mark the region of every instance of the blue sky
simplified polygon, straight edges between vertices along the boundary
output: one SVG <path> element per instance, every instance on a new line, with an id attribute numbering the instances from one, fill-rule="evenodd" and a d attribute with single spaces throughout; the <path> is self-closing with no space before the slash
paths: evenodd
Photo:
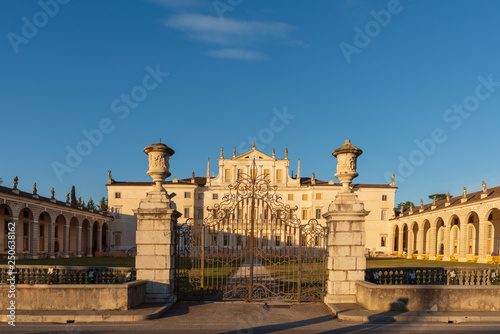
<path id="1" fill-rule="evenodd" d="M 172 178 L 188 178 L 193 171 L 204 177 L 208 156 L 214 173 L 221 146 L 229 158 L 235 146 L 239 155 L 257 141 L 257 148 L 270 155 L 273 146 L 281 159 L 286 147 L 295 173 L 297 159 L 301 158 L 301 176 L 316 174 L 316 179 L 334 179 L 336 160 L 330 153 L 348 139 L 365 152 L 358 160 L 358 183 L 387 183 L 389 173 L 396 172 L 397 201 L 429 202 L 426 195 L 447 191 L 458 196 L 465 185 L 470 192 L 480 190 L 482 179 L 491 187 L 500 185 L 500 158 L 498 154 L 500 109 L 500 3 L 496 1 L 394 1 L 265 1 L 231 0 L 69 1 L 65 0 L 0 1 L 0 98 L 2 154 L 0 172 L 6 186 L 12 186 L 12 178 L 18 174 L 20 189 L 30 191 L 36 181 L 40 195 L 49 196 L 52 186 L 61 200 L 74 184 L 84 200 L 106 196 L 107 170 L 112 170 L 114 180 L 147 182 L 147 159 L 142 149 L 160 138 L 177 152 L 171 159 Z"/>

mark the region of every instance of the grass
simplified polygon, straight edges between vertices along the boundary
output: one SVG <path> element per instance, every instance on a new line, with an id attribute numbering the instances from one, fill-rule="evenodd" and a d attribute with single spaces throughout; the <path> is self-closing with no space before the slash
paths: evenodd
<path id="1" fill-rule="evenodd" d="M 378 268 L 411 267 L 499 267 L 500 265 L 496 264 L 474 263 L 465 262 L 445 261 L 426 260 L 410 259 L 402 259 L 398 258 L 394 259 L 383 259 L 371 258 L 366 260 L 366 268 Z"/>
<path id="2" fill-rule="evenodd" d="M 67 258 L 45 259 L 30 259 L 16 260 L 16 265 L 50 265 L 57 266 L 55 265 L 70 266 L 92 266 L 115 267 L 135 267 L 135 257 L 82 257 L 80 258 Z M 7 265 L 7 260 L 0 260 L 0 265 Z"/>
<path id="3" fill-rule="evenodd" d="M 17 260 L 16 265 L 52 265 L 81 266 L 94 266 L 117 267 L 135 267 L 135 257 L 83 257 L 81 258 L 68 258 L 46 259 L 35 259 Z M 500 265 L 462 262 L 425 260 L 409 259 L 391 259 L 369 258 L 366 263 L 368 268 L 411 267 L 499 267 Z M 235 268 L 228 268 L 229 270 L 223 273 L 218 274 L 217 276 L 227 277 Z M 7 260 L 0 260 L 0 264 L 5 265 L 7 264 Z M 236 263 L 230 267 L 236 267 Z"/>

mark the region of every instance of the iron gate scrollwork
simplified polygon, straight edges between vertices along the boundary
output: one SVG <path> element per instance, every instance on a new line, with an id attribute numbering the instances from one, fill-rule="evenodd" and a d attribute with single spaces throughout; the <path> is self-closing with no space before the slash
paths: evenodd
<path id="1" fill-rule="evenodd" d="M 241 299 L 250 301 L 268 299 L 279 299 L 293 301 L 321 301 L 325 292 L 327 252 L 326 243 L 327 229 L 314 219 L 302 223 L 294 212 L 298 209 L 282 202 L 276 186 L 272 186 L 265 175 L 257 175 L 255 161 L 250 170 L 250 175 L 242 173 L 235 184 L 229 185 L 229 194 L 225 195 L 219 203 L 207 208 L 208 216 L 202 220 L 189 219 L 176 227 L 176 288 L 179 299 L 213 299 L 218 300 Z"/>

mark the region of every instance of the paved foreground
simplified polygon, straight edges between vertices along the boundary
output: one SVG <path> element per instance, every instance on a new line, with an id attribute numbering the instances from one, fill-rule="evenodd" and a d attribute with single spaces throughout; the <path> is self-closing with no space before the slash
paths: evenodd
<path id="1" fill-rule="evenodd" d="M 63 324 L 41 323 L 18 323 L 16 327 L 0 324 L 0 333 L 121 333 L 219 333 L 409 333 L 500 333 L 500 326 L 496 324 L 481 323 L 459 324 L 405 323 L 366 323 L 346 322 L 335 319 L 327 307 L 320 303 L 313 304 L 309 303 L 297 304 L 286 307 L 278 305 L 251 304 L 243 302 L 217 302 L 209 303 L 187 302 L 181 302 L 176 304 L 160 318 L 154 320 L 126 323 L 85 323 Z"/>

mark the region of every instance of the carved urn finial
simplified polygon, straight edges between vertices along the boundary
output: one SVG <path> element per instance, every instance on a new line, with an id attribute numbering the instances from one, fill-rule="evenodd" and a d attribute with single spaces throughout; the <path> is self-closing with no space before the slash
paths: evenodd
<path id="1" fill-rule="evenodd" d="M 149 169 L 147 174 L 152 177 L 155 184 L 155 188 L 159 189 L 159 190 L 163 189 L 162 182 L 172 174 L 169 171 L 169 158 L 176 152 L 170 148 L 166 145 L 162 143 L 154 143 L 144 149 L 144 153 L 148 154 L 149 165 Z"/>
<path id="2" fill-rule="evenodd" d="M 53 187 L 51 190 L 51 199 L 54 199 L 55 197 L 55 191 Z"/>
<path id="3" fill-rule="evenodd" d="M 332 152 L 332 155 L 338 159 L 337 168 L 337 172 L 334 177 L 338 178 L 341 182 L 343 189 L 340 191 L 346 192 L 350 192 L 350 185 L 353 179 L 359 175 L 356 171 L 357 165 L 357 160 L 358 156 L 362 154 L 362 150 L 358 148 L 351 144 L 350 140 L 346 140 L 344 144 L 340 147 Z"/>

